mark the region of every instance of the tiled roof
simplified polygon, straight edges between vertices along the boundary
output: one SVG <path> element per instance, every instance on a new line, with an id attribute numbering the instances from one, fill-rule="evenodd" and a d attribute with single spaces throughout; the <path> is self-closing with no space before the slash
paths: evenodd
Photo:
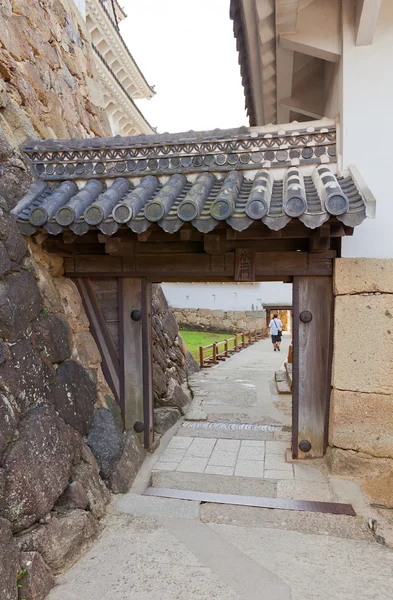
<path id="1" fill-rule="evenodd" d="M 313 230 L 333 217 L 352 227 L 362 222 L 366 218 L 365 202 L 351 177 L 336 177 L 326 165 L 316 167 L 311 175 L 303 176 L 298 167 L 287 167 L 283 178 L 275 180 L 271 170 L 265 169 L 243 172 L 235 170 L 222 174 L 206 171 L 195 177 L 177 173 L 165 178 L 149 175 L 135 181 L 125 177 L 116 177 L 107 182 L 94 178 L 79 185 L 68 179 L 56 184 L 36 181 L 25 196 L 13 211 L 24 234 L 31 235 L 40 228 L 44 228 L 49 234 L 56 235 L 68 228 L 79 236 L 96 227 L 105 235 L 113 235 L 121 226 L 128 226 L 133 232 L 143 233 L 155 222 L 166 232 L 173 233 L 189 222 L 199 231 L 210 232 L 223 220 L 234 230 L 241 231 L 247 228 L 255 221 L 261 221 L 271 230 L 279 230 L 285 227 L 291 219 L 297 219 Z"/>
<path id="2" fill-rule="evenodd" d="M 281 230 L 293 219 L 314 230 L 330 219 L 338 220 L 351 228 L 366 219 L 366 204 L 362 193 L 348 172 L 337 176 L 335 127 L 328 122 L 324 122 L 295 131 L 293 123 L 285 129 L 248 128 L 126 137 L 38 141 L 30 142 L 23 149 L 36 179 L 28 193 L 18 204 L 13 212 L 23 232 L 29 236 L 42 227 L 52 236 L 68 229 L 81 236 L 90 229 L 97 229 L 107 235 L 113 235 L 121 226 L 142 234 L 154 223 L 169 233 L 175 233 L 187 222 L 201 232 L 209 232 L 224 221 L 232 230 L 243 231 L 259 220 L 272 230 Z"/>

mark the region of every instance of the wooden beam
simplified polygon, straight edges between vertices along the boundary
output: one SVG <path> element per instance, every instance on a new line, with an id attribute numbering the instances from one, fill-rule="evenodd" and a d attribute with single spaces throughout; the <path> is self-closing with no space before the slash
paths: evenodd
<path id="1" fill-rule="evenodd" d="M 110 274 L 120 277 L 148 277 L 156 281 L 165 281 L 169 278 L 179 281 L 191 281 L 195 278 L 205 278 L 219 277 L 234 280 L 235 272 L 235 260 L 234 251 L 219 255 L 208 255 L 204 253 L 194 254 L 163 253 L 156 255 L 138 255 L 129 258 L 123 257 L 97 256 L 78 256 L 65 259 L 65 268 L 68 275 L 77 276 L 102 277 Z M 315 254 L 299 251 L 273 252 L 256 252 L 255 266 L 255 277 L 257 281 L 262 280 L 266 277 L 272 277 L 276 280 L 297 275 L 332 275 L 332 261 L 336 254 L 332 251 Z"/>
<path id="2" fill-rule="evenodd" d="M 293 287 L 293 324 L 294 346 L 293 369 L 293 451 L 294 457 L 320 457 L 324 454 L 327 444 L 329 403 L 331 389 L 331 371 L 333 316 L 333 302 L 332 277 L 295 277 Z M 300 452 L 298 445 L 303 440 L 310 442 L 312 448 L 307 452 Z M 302 321 L 302 315 L 306 311 L 311 312 L 312 321 Z"/>
<path id="3" fill-rule="evenodd" d="M 120 392 L 123 403 L 123 411 L 125 430 L 132 430 L 137 421 L 144 422 L 143 401 L 143 371 L 142 348 L 142 320 L 133 320 L 130 315 L 134 310 L 142 312 L 146 309 L 142 304 L 142 278 L 120 278 L 118 282 L 119 288 L 119 339 L 120 361 Z"/>
<path id="4" fill-rule="evenodd" d="M 356 5 L 356 38 L 355 42 L 357 46 L 372 45 L 376 29 L 382 3 L 382 0 L 357 0 Z"/>
<path id="5" fill-rule="evenodd" d="M 297 28 L 298 9 L 299 9 L 300 0 L 275 0 L 276 8 L 276 12 L 275 16 L 276 20 L 276 31 L 279 33 L 292 33 L 296 32 Z"/>
<path id="6" fill-rule="evenodd" d="M 317 119 L 323 118 L 323 106 L 314 106 L 310 104 L 306 104 L 304 100 L 294 97 L 289 97 L 281 100 L 281 105 L 289 110 Z"/>
<path id="7" fill-rule="evenodd" d="M 80 293 L 85 310 L 89 320 L 90 330 L 96 342 L 100 352 L 102 360 L 102 368 L 104 375 L 118 402 L 121 403 L 120 396 L 121 396 L 119 372 L 119 358 L 114 343 L 103 314 L 90 280 L 86 277 L 81 277 L 74 280 Z"/>
<path id="8" fill-rule="evenodd" d="M 142 278 L 142 305 L 143 309 L 142 314 L 142 349 L 143 371 L 143 399 L 144 431 L 144 446 L 148 451 L 153 447 L 154 439 L 154 423 L 153 400 L 153 386 L 152 363 L 152 284 L 150 279 Z"/>
<path id="9" fill-rule="evenodd" d="M 280 34 L 280 44 L 282 48 L 306 54 L 332 62 L 339 62 L 342 50 L 342 36 L 340 26 L 341 20 L 341 12 L 340 10 L 341 0 L 315 0 L 298 12 L 296 33 L 284 33 Z"/>

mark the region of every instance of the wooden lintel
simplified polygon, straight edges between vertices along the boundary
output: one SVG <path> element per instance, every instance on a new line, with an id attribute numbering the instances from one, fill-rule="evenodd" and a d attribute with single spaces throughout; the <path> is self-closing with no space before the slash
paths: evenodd
<path id="1" fill-rule="evenodd" d="M 208 254 L 215 255 L 222 254 L 225 250 L 225 239 L 218 234 L 204 234 L 204 251 Z"/>
<path id="2" fill-rule="evenodd" d="M 104 276 L 109 274 L 120 277 L 148 277 L 156 281 L 166 281 L 173 277 L 178 281 L 189 281 L 198 278 L 209 278 L 220 277 L 234 280 L 235 274 L 235 258 L 234 251 L 220 255 L 208 255 L 204 253 L 163 253 L 155 255 L 142 254 L 131 257 L 99 256 L 77 256 L 65 259 L 65 268 L 68 275 L 73 276 Z M 336 251 L 331 251 L 315 254 L 304 252 L 291 251 L 283 252 L 255 252 L 255 280 L 259 281 L 267 277 L 272 277 L 277 280 L 296 275 L 331 275 L 333 259 L 336 255 Z"/>
<path id="3" fill-rule="evenodd" d="M 34 239 L 35 243 L 39 245 L 42 245 L 44 241 L 48 238 L 49 234 L 45 232 L 39 232 L 39 233 L 35 235 L 33 239 Z"/>

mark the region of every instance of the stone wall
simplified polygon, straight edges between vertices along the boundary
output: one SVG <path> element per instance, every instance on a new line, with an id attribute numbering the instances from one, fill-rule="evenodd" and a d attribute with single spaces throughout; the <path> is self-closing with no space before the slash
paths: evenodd
<path id="1" fill-rule="evenodd" d="M 197 330 L 203 330 L 215 332 L 232 333 L 238 333 L 252 329 L 260 329 L 266 327 L 266 310 L 256 311 L 229 311 L 205 309 L 181 308 L 173 308 L 172 310 L 180 329 Z"/>
<path id="2" fill-rule="evenodd" d="M 146 453 L 135 433 L 122 431 L 120 410 L 103 376 L 99 351 L 89 330 L 89 324 L 78 292 L 72 281 L 64 277 L 62 259 L 44 253 L 39 245 L 24 240 L 9 213 L 28 188 L 32 178 L 17 147 L 28 138 L 61 138 L 111 135 L 106 116 L 93 102 L 100 90 L 94 79 L 94 68 L 88 37 L 72 0 L 0 0 L 0 599 L 16 600 L 18 596 L 17 578 L 20 584 L 19 597 L 44 598 L 53 585 L 53 574 L 62 572 L 77 560 L 101 531 L 101 520 L 112 494 L 128 490 Z M 182 413 L 188 398 L 186 380 L 187 357 L 185 348 L 174 327 L 172 315 L 167 316 L 165 301 L 158 287 L 155 292 L 156 313 L 154 318 L 155 354 L 154 393 L 157 410 L 157 431 L 162 432 Z M 168 326 L 165 334 L 160 328 Z"/>
<path id="3" fill-rule="evenodd" d="M 329 441 L 331 448 L 329 456 L 333 470 L 342 473 L 362 476 L 386 474 L 392 482 L 393 466 L 393 259 L 337 259 L 335 265 L 334 283 L 335 303 L 335 322 L 332 391 L 331 400 Z M 390 494 L 393 500 L 393 486 Z"/>

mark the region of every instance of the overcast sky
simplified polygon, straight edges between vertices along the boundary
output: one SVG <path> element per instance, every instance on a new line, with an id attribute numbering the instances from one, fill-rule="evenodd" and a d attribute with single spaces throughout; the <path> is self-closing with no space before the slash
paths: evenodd
<path id="1" fill-rule="evenodd" d="M 119 27 L 134 57 L 150 85 L 155 85 L 156 95 L 150 100 L 143 100 L 136 102 L 152 126 L 158 128 L 158 133 L 233 127 L 249 124 L 244 109 L 244 99 L 232 22 L 229 17 L 229 0 L 119 0 L 128 16 Z"/>

